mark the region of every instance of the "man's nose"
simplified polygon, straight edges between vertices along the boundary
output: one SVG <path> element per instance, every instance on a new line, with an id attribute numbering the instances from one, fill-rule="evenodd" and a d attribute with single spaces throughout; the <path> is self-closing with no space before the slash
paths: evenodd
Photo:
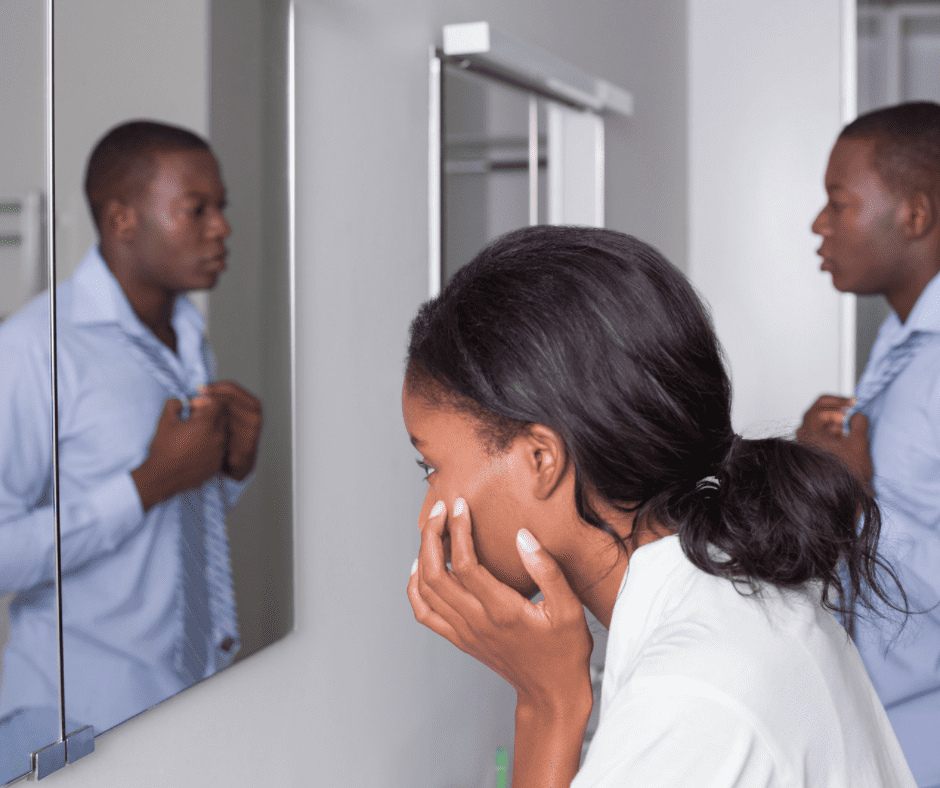
<path id="1" fill-rule="evenodd" d="M 214 237 L 218 237 L 224 239 L 230 236 L 232 229 L 226 218 L 223 211 L 220 209 L 215 212 L 210 227 L 210 234 Z"/>
<path id="2" fill-rule="evenodd" d="M 825 208 L 818 213 L 811 226 L 811 230 L 814 234 L 821 235 L 825 235 L 828 231 L 828 224 L 825 220 L 824 216 L 825 212 Z"/>

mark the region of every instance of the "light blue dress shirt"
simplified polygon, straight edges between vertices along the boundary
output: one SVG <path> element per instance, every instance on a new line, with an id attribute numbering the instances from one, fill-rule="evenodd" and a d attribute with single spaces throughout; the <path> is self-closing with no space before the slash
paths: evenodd
<path id="1" fill-rule="evenodd" d="M 178 607 L 180 512 L 188 492 L 179 493 L 144 512 L 130 472 L 144 461 L 168 392 L 131 351 L 125 334 L 135 334 L 155 347 L 191 390 L 215 378 L 214 360 L 204 336 L 202 315 L 185 295 L 176 300 L 172 321 L 178 339 L 175 355 L 136 316 L 119 285 L 94 246 L 70 279 L 57 287 L 59 440 L 63 618 L 67 716 L 78 723 L 93 725 L 97 735 L 190 685 L 173 659 L 184 630 Z M 10 608 L 10 640 L 3 657 L 0 685 L 0 720 L 18 709 L 58 707 L 57 636 L 53 586 L 54 536 L 51 503 L 51 407 L 49 373 L 48 295 L 38 297 L 0 326 L 0 594 L 16 592 Z M 246 483 L 222 477 L 226 512 L 236 503 Z M 225 666 L 210 661 L 205 676 Z"/>
<path id="2" fill-rule="evenodd" d="M 874 486 L 883 518 L 880 548 L 900 572 L 900 578 L 915 608 L 931 607 L 940 601 L 940 274 L 925 287 L 904 325 L 894 312 L 881 327 L 864 374 L 874 374 L 880 360 L 917 330 L 927 335 L 911 361 L 872 403 L 862 411 L 868 416 L 870 449 L 874 468 Z M 875 619 L 860 621 L 855 640 L 920 788 L 940 786 L 940 608 L 912 617 L 895 642 L 896 624 Z"/>

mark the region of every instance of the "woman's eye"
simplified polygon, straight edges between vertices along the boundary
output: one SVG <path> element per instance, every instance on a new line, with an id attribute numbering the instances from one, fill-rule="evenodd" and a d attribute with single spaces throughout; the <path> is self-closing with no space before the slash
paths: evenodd
<path id="1" fill-rule="evenodd" d="M 425 480 L 427 481 L 430 475 L 435 472 L 435 469 L 420 459 L 416 459 L 417 465 L 421 468 L 425 475 Z"/>

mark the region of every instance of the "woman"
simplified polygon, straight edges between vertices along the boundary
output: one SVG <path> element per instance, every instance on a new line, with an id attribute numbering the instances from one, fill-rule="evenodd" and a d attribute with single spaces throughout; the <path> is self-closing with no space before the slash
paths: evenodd
<path id="1" fill-rule="evenodd" d="M 416 619 L 502 675 L 517 691 L 514 788 L 613 786 L 914 786 L 912 777 L 854 646 L 832 611 L 843 613 L 851 629 L 855 604 L 875 598 L 894 606 L 878 579 L 895 576 L 876 556 L 879 516 L 867 488 L 831 456 L 782 439 L 746 440 L 734 435 L 730 415 L 730 386 L 708 316 L 686 280 L 655 250 L 628 235 L 588 228 L 534 227 L 504 235 L 458 272 L 439 297 L 423 305 L 412 325 L 403 398 L 403 416 L 430 486 L 420 518 L 423 542 L 407 589 Z M 599 725 L 582 769 L 578 771 L 582 738 L 592 706 L 589 664 L 592 644 L 582 605 L 610 630 Z M 528 602 L 541 589 L 544 601 Z"/>

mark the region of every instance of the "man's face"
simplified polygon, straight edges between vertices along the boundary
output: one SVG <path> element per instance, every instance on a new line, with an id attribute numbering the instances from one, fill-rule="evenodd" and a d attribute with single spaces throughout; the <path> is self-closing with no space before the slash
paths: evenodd
<path id="1" fill-rule="evenodd" d="M 866 139 L 840 138 L 833 147 L 825 177 L 825 185 L 829 200 L 814 221 L 812 231 L 823 238 L 818 252 L 822 258 L 821 270 L 831 272 L 834 287 L 840 291 L 866 295 L 879 293 L 886 294 L 895 289 L 902 274 L 903 236 L 900 225 L 904 199 L 891 191 L 871 165 L 874 141 Z"/>
<path id="2" fill-rule="evenodd" d="M 222 212 L 227 203 L 218 165 L 212 153 L 205 149 L 156 153 L 156 174 L 135 206 L 138 218 L 138 231 L 134 240 L 135 263 L 134 274 L 142 285 L 174 292 L 213 288 L 221 271 L 225 270 L 227 251 L 225 241 L 232 231 Z"/>

